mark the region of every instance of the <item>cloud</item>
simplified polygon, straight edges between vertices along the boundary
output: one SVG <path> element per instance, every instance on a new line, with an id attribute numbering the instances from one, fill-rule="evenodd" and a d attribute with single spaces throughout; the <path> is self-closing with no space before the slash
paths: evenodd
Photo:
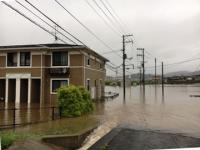
<path id="1" fill-rule="evenodd" d="M 199 52 L 200 42 L 199 43 L 200 35 L 200 1 L 198 0 L 141 0 L 109 0 L 109 1 L 123 22 L 129 29 L 129 33 L 134 35 L 134 49 L 126 45 L 126 51 L 128 55 L 134 54 L 134 61 L 136 61 L 136 47 L 143 47 L 159 59 L 165 61 L 165 63 L 175 62 L 194 55 Z M 0 16 L 1 20 L 0 37 L 0 45 L 24 44 L 45 43 L 49 43 L 54 42 L 54 38 L 50 36 L 46 33 L 25 19 L 3 5 L 0 5 Z M 93 11 L 83 0 L 70 0 L 66 1 L 62 0 L 62 3 L 89 28 L 93 31 L 106 43 L 115 50 L 122 49 L 122 38 L 113 33 L 101 19 Z M 74 20 L 53 1 L 45 0 L 31 0 L 35 5 L 67 30 L 83 41 L 90 47 L 99 52 L 103 52 L 110 51 L 98 41 Z M 105 57 L 109 57 L 111 61 L 117 65 L 121 64 L 122 59 L 115 54 L 109 54 Z M 3 0 L 7 2 L 13 2 L 12 4 L 20 10 L 25 11 L 12 0 Z M 153 61 L 148 61 L 149 66 L 153 66 Z M 186 65 L 184 69 L 185 70 L 193 68 Z M 88 0 L 94 5 L 92 0 Z"/>

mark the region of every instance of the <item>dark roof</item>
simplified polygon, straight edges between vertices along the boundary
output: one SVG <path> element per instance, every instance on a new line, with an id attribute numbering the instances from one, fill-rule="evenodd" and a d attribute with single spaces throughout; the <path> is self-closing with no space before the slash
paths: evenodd
<path id="1" fill-rule="evenodd" d="M 51 43 L 47 44 L 39 44 L 25 45 L 14 45 L 4 46 L 0 46 L 0 49 L 17 48 L 27 48 L 32 47 L 30 48 L 34 47 L 36 48 L 39 47 L 44 47 L 42 46 L 47 47 L 51 47 L 49 48 L 54 47 L 71 47 L 82 46 L 80 45 L 74 45 L 68 44 L 54 43 Z"/>
<path id="2" fill-rule="evenodd" d="M 0 50 L 13 49 L 18 49 L 22 48 L 20 49 L 36 48 L 48 48 L 46 49 L 51 48 L 62 48 L 66 47 L 77 48 L 81 48 L 79 47 L 83 48 L 83 49 L 88 51 L 88 52 L 93 54 L 96 55 L 102 59 L 105 59 L 103 60 L 108 61 L 108 59 L 107 59 L 93 50 L 83 45 L 74 45 L 68 44 L 54 43 L 50 43 L 48 44 L 39 44 L 23 45 L 14 45 L 4 46 L 0 46 Z"/>

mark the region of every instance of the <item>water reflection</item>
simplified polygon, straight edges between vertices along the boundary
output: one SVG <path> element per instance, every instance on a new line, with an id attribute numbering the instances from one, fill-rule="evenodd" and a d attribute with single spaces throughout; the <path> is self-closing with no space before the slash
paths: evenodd
<path id="1" fill-rule="evenodd" d="M 200 94 L 200 86 L 197 85 L 193 86 L 175 85 L 165 86 L 165 90 L 166 91 L 162 92 L 162 85 L 147 85 L 144 91 L 143 86 L 131 87 L 127 87 L 126 92 L 126 101 L 123 100 L 123 89 L 118 87 L 106 87 L 106 91 L 117 92 L 121 94 L 116 99 L 103 102 L 95 103 L 95 111 L 91 114 L 86 115 L 82 117 L 76 118 L 77 121 L 81 120 L 83 124 L 89 121 L 87 118 L 95 118 L 102 122 L 106 122 L 109 124 L 117 123 L 118 124 L 126 124 L 132 126 L 130 127 L 148 129 L 163 130 L 167 132 L 176 132 L 188 134 L 192 136 L 200 137 L 200 108 L 200 97 L 190 97 L 190 95 L 195 94 Z M 45 119 L 50 119 L 52 111 L 43 109 L 35 109 L 33 110 L 29 108 L 36 108 L 38 105 L 30 104 L 27 109 L 15 113 L 19 117 L 18 122 L 29 121 L 35 121 Z M 9 118 L 12 118 L 12 112 L 8 111 L 0 112 L 0 122 L 4 122 L 9 120 Z M 37 125 L 31 126 L 31 130 L 37 128 L 46 130 L 50 127 L 54 126 L 54 122 L 43 125 Z M 1 102 L 0 107 L 7 108 L 13 108 L 12 104 L 2 104 Z M 66 119 L 65 124 L 69 124 L 73 127 L 71 119 Z M 26 108 L 23 104 L 16 106 L 22 108 Z M 10 119 L 11 124 L 13 119 Z M 90 125 L 93 123 L 89 123 Z"/>
<path id="2" fill-rule="evenodd" d="M 155 88 L 154 86 L 155 90 L 154 96 L 155 98 L 155 103 L 157 103 L 157 84 L 155 84 Z"/>
<path id="3" fill-rule="evenodd" d="M 145 91 L 142 86 L 127 88 L 127 96 L 125 105 L 121 105 L 122 100 L 121 95 L 118 98 L 111 102 L 107 102 L 105 105 L 105 116 L 109 116 L 111 121 L 113 116 L 117 117 L 118 123 L 129 124 L 136 127 L 143 128 L 151 129 L 162 130 L 169 132 L 176 132 L 185 133 L 189 134 L 193 136 L 200 136 L 200 123 L 199 125 L 200 119 L 200 108 L 199 110 L 200 104 L 200 98 L 193 98 L 189 96 L 193 93 L 200 94 L 199 88 L 200 86 L 194 85 L 186 86 L 166 85 L 163 93 L 162 85 L 146 85 Z M 107 87 L 110 91 L 113 87 Z"/>
<path id="4" fill-rule="evenodd" d="M 38 122 L 52 120 L 52 107 L 48 106 L 48 105 L 44 107 L 40 107 L 40 104 L 36 103 L 37 104 L 18 103 L 1 103 L 0 112 L 0 128 L 13 127 L 11 126 L 17 125 L 21 125 Z M 54 112 L 59 111 L 55 109 Z"/>

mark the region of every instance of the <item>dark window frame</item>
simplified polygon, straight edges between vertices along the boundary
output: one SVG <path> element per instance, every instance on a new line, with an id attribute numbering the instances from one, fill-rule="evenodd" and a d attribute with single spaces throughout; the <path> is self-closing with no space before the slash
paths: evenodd
<path id="1" fill-rule="evenodd" d="M 69 79 L 53 79 L 51 80 L 51 93 L 53 93 L 53 94 L 56 93 L 56 90 L 62 86 L 64 85 L 69 85 Z M 62 84 L 61 82 L 66 82 L 66 84 Z M 57 85 L 54 85 L 57 84 Z M 56 83 L 57 82 L 57 83 Z"/>
<path id="2" fill-rule="evenodd" d="M 90 91 L 90 79 L 87 79 L 86 82 L 87 90 Z"/>
<path id="3" fill-rule="evenodd" d="M 90 59 L 88 56 L 87 61 L 87 66 L 90 66 L 90 62 L 91 64 Z"/>
<path id="4" fill-rule="evenodd" d="M 30 66 L 31 64 L 31 53 L 29 52 L 20 52 L 20 66 Z"/>
<path id="5" fill-rule="evenodd" d="M 6 59 L 7 63 L 6 61 L 7 67 L 17 67 L 18 65 L 18 53 L 16 52 L 8 52 L 7 55 L 7 61 Z M 16 57 L 16 62 L 14 62 L 14 54 Z"/>
<path id="6" fill-rule="evenodd" d="M 52 52 L 52 66 L 69 66 L 69 61 L 68 63 L 69 59 L 69 53 L 65 51 L 65 52 L 60 51 L 58 52 Z"/>

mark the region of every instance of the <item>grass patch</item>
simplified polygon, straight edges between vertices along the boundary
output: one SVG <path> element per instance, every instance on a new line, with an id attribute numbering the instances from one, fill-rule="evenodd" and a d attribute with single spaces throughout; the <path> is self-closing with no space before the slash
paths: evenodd
<path id="1" fill-rule="evenodd" d="M 11 130 L 8 130 L 0 131 L 0 136 L 2 145 L 2 149 L 5 149 L 12 145 L 14 142 L 18 142 L 28 140 L 40 140 L 43 136 L 50 135 L 69 134 L 67 135 L 82 133 L 82 132 L 91 128 L 98 125 L 99 124 L 99 120 L 95 117 L 81 116 L 83 117 L 71 118 L 64 118 L 60 120 L 56 120 L 48 122 L 35 124 L 29 126 L 29 129 L 26 128 L 26 126 L 17 128 L 16 129 L 15 131 Z"/>
<path id="2" fill-rule="evenodd" d="M 2 149 L 5 149 L 12 145 L 15 141 L 22 141 L 28 139 L 40 139 L 38 138 L 42 136 L 40 135 L 29 133 L 22 133 L 10 131 L 2 131 L 4 132 L 0 132 L 1 143 L 2 145 Z"/>
<path id="3" fill-rule="evenodd" d="M 1 139 L 2 149 L 6 149 L 7 148 L 11 145 L 13 144 L 13 143 L 16 139 L 16 135 L 11 133 L 5 133 L 0 135 Z"/>

